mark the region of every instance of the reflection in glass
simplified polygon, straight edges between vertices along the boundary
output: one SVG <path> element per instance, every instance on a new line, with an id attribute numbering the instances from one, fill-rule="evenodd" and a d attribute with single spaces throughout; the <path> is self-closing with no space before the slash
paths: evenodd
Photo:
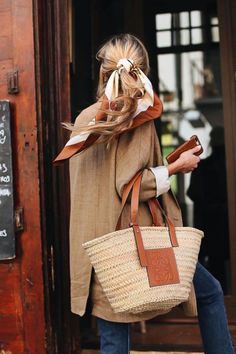
<path id="1" fill-rule="evenodd" d="M 225 294 L 230 294 L 231 290 L 229 243 L 227 208 L 227 191 L 225 162 L 224 143 L 222 131 L 223 123 L 223 111 L 220 81 L 220 63 L 219 50 L 213 49 L 211 51 L 198 51 L 158 55 L 159 86 L 161 98 L 164 102 L 164 113 L 162 117 L 162 139 L 163 155 L 165 156 L 195 133 L 204 147 L 204 152 L 201 156 L 200 168 L 196 169 L 196 174 L 181 174 L 175 175 L 172 181 L 172 188 L 176 191 L 183 213 L 184 223 L 201 229 L 205 232 L 205 236 L 200 255 L 200 260 L 203 264 L 221 283 Z M 201 30 L 196 28 L 193 30 Z"/>
<path id="2" fill-rule="evenodd" d="M 167 47 L 171 46 L 171 32 L 169 31 L 164 31 L 160 32 L 157 32 L 157 46 L 160 47 Z"/>
<path id="3" fill-rule="evenodd" d="M 167 14 L 169 13 L 165 14 L 157 14 L 156 17 L 156 29 L 159 30 L 170 29 L 171 27 L 171 14 Z"/>
<path id="4" fill-rule="evenodd" d="M 194 52 L 182 53 L 181 56 L 182 88 L 183 88 L 182 93 L 182 107 L 185 109 L 189 109 L 194 107 L 194 102 L 195 98 L 198 98 L 202 96 L 202 88 L 204 84 L 203 71 L 203 52 L 199 51 Z"/>
<path id="5" fill-rule="evenodd" d="M 159 81 L 161 99 L 164 101 L 165 110 L 172 110 L 177 109 L 178 105 L 178 101 L 176 95 L 176 76 L 175 55 L 173 54 L 163 54 L 165 55 L 160 55 L 159 54 L 158 59 Z"/>
<path id="6" fill-rule="evenodd" d="M 189 188 L 187 194 L 194 203 L 194 226 L 204 231 L 205 236 L 202 242 L 199 259 L 201 263 L 205 265 L 220 282 L 225 293 L 229 291 L 227 275 L 229 260 L 229 249 L 228 226 L 227 192 L 226 183 L 226 169 L 225 160 L 224 137 L 224 127 L 215 125 L 210 132 L 210 143 L 212 150 L 211 155 L 202 161 L 199 166 L 192 174 Z"/>

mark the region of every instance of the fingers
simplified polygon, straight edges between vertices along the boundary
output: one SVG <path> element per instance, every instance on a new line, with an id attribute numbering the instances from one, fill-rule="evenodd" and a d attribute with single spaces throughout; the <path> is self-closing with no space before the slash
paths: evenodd
<path id="1" fill-rule="evenodd" d="M 198 156 L 197 159 L 193 165 L 193 167 L 192 165 L 193 169 L 197 168 L 200 161 L 200 159 Z"/>
<path id="2" fill-rule="evenodd" d="M 192 149 L 186 151 L 181 154 L 179 158 L 176 162 L 178 165 L 178 167 L 176 171 L 179 172 L 187 173 L 192 171 L 196 169 L 197 168 L 200 161 L 200 157 L 195 154 L 201 149 L 201 146 L 197 146 Z"/>
<path id="3" fill-rule="evenodd" d="M 192 155 L 194 159 L 193 161 L 194 161 L 196 165 L 200 162 L 200 157 L 196 155 L 192 154 L 194 155 Z"/>
<path id="4" fill-rule="evenodd" d="M 201 145 L 197 145 L 199 146 L 195 146 L 195 147 L 191 149 L 191 152 L 194 154 L 200 151 L 201 149 Z"/>
<path id="5" fill-rule="evenodd" d="M 190 170 L 191 172 L 195 170 L 198 166 L 198 163 L 197 163 L 191 167 Z"/>
<path id="6" fill-rule="evenodd" d="M 197 167 L 198 169 L 198 164 L 200 160 L 198 157 L 198 160 L 189 164 L 189 165 L 185 170 L 184 172 L 187 173 L 194 171 Z"/>
<path id="7" fill-rule="evenodd" d="M 194 155 L 195 161 L 197 165 L 200 161 L 200 157 L 196 155 Z"/>

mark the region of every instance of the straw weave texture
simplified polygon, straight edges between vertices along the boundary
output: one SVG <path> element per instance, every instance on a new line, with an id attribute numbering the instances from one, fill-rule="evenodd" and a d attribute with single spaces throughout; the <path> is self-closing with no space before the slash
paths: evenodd
<path id="1" fill-rule="evenodd" d="M 159 314 L 168 312 L 172 308 L 183 302 L 187 301 L 190 293 L 192 280 L 195 270 L 203 232 L 197 229 L 188 227 L 175 227 L 179 247 L 173 247 L 180 279 L 180 283 L 150 287 L 148 279 L 146 267 L 141 267 L 139 260 L 134 236 L 132 227 L 130 228 L 110 233 L 83 244 L 97 275 L 103 289 L 115 313 L 125 312 L 130 313 L 140 313 L 140 312 L 157 310 Z M 164 227 L 140 227 L 144 246 L 145 249 L 154 249 L 171 247 L 168 228 Z"/>

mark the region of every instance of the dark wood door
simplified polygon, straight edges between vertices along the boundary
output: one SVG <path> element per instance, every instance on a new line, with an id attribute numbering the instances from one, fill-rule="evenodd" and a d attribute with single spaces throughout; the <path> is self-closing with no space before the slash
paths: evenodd
<path id="1" fill-rule="evenodd" d="M 46 1 L 34 0 L 34 9 L 35 52 L 36 68 L 37 106 L 39 137 L 39 165 L 41 197 L 42 233 L 43 242 L 45 281 L 45 302 L 47 321 L 47 336 L 48 353 L 80 353 L 79 336 L 79 325 L 78 316 L 74 316 L 70 310 L 69 258 L 69 243 L 68 239 L 69 227 L 69 196 L 68 163 L 57 167 L 53 166 L 53 160 L 68 139 L 68 134 L 66 130 L 62 129 L 61 122 L 70 120 L 71 116 L 70 105 L 70 73 L 69 50 L 69 4 L 67 0 Z"/>

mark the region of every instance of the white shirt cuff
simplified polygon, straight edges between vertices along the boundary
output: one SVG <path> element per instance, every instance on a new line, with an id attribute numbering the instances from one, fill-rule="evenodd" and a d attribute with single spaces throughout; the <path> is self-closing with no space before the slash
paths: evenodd
<path id="1" fill-rule="evenodd" d="M 156 197 L 157 197 L 167 192 L 170 188 L 170 181 L 167 167 L 165 166 L 160 166 L 156 167 L 150 167 L 149 169 L 151 170 L 155 177 L 156 181 L 157 194 Z"/>

